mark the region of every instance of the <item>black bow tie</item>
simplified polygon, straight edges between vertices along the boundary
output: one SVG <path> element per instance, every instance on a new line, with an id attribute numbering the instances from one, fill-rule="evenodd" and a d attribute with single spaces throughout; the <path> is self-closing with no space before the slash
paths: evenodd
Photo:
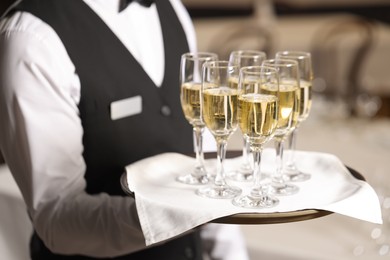
<path id="1" fill-rule="evenodd" d="M 138 2 L 141 5 L 145 7 L 150 7 L 154 0 L 120 0 L 119 7 L 119 12 L 123 11 L 128 5 L 134 1 L 134 2 Z"/>

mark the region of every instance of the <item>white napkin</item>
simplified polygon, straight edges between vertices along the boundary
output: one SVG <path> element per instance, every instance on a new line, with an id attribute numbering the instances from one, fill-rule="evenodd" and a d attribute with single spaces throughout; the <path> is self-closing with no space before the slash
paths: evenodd
<path id="1" fill-rule="evenodd" d="M 382 224 L 382 219 L 380 205 L 378 198 L 374 190 L 367 182 L 358 180 L 354 178 L 340 160 L 334 155 L 322 153 L 297 151 L 295 156 L 300 170 L 311 174 L 309 181 L 293 183 L 299 186 L 300 190 L 296 195 L 278 197 L 280 201 L 276 207 L 256 210 L 252 209 L 246 209 L 234 206 L 229 199 L 211 199 L 198 196 L 194 191 L 200 187 L 175 182 L 175 177 L 186 173 L 194 166 L 194 158 L 175 153 L 165 153 L 139 161 L 126 167 L 128 185 L 130 190 L 134 192 L 138 214 L 147 246 L 155 243 L 171 238 L 198 226 L 218 218 L 239 213 L 247 213 L 286 212 L 307 209 L 319 209 L 326 210 L 367 221 Z M 270 173 L 274 170 L 275 155 L 273 149 L 265 149 L 262 156 L 261 171 Z M 225 170 L 234 169 L 241 161 L 241 157 L 225 160 Z M 251 188 L 251 183 L 243 183 L 228 181 L 229 184 L 241 187 L 244 193 Z M 207 161 L 211 168 L 216 164 L 215 158 Z"/>

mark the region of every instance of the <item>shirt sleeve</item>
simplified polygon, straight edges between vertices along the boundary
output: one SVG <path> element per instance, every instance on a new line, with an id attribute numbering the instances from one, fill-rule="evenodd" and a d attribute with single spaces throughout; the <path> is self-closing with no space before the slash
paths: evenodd
<path id="1" fill-rule="evenodd" d="M 134 200 L 128 197 L 110 196 L 106 194 L 88 195 L 84 190 L 86 184 L 84 179 L 85 165 L 82 155 L 82 129 L 77 106 L 80 96 L 80 84 L 73 65 L 56 33 L 46 24 L 29 14 L 17 12 L 11 17 L 1 21 L 0 29 L 0 148 L 13 175 L 22 193 L 35 229 L 48 248 L 54 252 L 64 254 L 80 254 L 95 257 L 110 257 L 129 253 L 145 247 L 144 240 L 137 215 Z"/>

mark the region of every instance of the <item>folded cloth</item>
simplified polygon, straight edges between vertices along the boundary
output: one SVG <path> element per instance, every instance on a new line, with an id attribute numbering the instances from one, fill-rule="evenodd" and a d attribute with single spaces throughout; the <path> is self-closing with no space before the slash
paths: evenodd
<path id="1" fill-rule="evenodd" d="M 195 164 L 194 158 L 176 153 L 165 153 L 139 161 L 126 167 L 127 181 L 130 190 L 134 192 L 138 213 L 146 244 L 150 245 L 179 235 L 193 228 L 218 218 L 241 213 L 255 213 L 286 212 L 309 209 L 326 210 L 370 222 L 381 224 L 382 218 L 379 200 L 374 190 L 367 182 L 356 179 L 336 156 L 324 153 L 296 151 L 295 157 L 300 170 L 311 174 L 311 178 L 305 182 L 295 183 L 300 189 L 298 193 L 290 196 L 280 196 L 278 205 L 272 208 L 256 209 L 247 209 L 234 206 L 229 199 L 211 199 L 198 196 L 194 192 L 200 187 L 179 183 L 174 179 L 178 176 L 187 173 Z M 273 149 L 265 149 L 262 156 L 261 168 L 262 172 L 271 173 L 275 168 L 275 155 Z M 241 157 L 225 160 L 225 171 L 236 167 L 241 161 Z M 244 193 L 251 189 L 251 183 L 245 183 L 231 182 L 227 183 L 242 187 Z M 210 171 L 216 163 L 216 159 L 211 159 L 206 161 Z"/>

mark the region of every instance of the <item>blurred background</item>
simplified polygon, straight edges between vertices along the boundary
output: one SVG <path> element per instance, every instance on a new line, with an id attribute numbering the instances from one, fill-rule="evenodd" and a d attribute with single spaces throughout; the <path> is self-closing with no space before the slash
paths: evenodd
<path id="1" fill-rule="evenodd" d="M 335 154 L 347 165 L 361 173 L 377 193 L 381 203 L 384 225 L 376 225 L 336 214 L 307 221 L 283 224 L 261 225 L 240 225 L 244 233 L 251 259 L 293 260 L 378 259 L 390 259 L 390 0 L 183 0 L 194 22 L 198 40 L 198 50 L 216 52 L 222 59 L 227 58 L 231 50 L 244 49 L 252 49 L 265 51 L 270 59 L 277 51 L 288 50 L 298 50 L 311 52 L 313 61 L 314 75 L 313 107 L 309 117 L 300 128 L 297 141 L 297 150 L 325 152 Z M 31 228 L 20 193 L 0 154 L 0 258 L 21 260 L 28 259 L 28 253 L 23 250 L 28 244 Z M 242 149 L 242 139 L 238 130 L 228 144 L 230 150 L 238 150 Z M 11 0 L 2 0 L 0 4 L 2 12 Z"/>
<path id="2" fill-rule="evenodd" d="M 298 133 L 297 150 L 316 151 L 335 154 L 347 165 L 355 169 L 362 174 L 377 193 L 382 206 L 384 225 L 377 225 L 335 214 L 320 218 L 301 222 L 267 225 L 242 225 L 251 259 L 284 260 L 390 259 L 390 81 L 390 0 L 212 0 L 184 0 L 194 22 L 198 38 L 198 50 L 217 52 L 222 59 L 226 59 L 232 50 L 243 49 L 252 49 L 265 51 L 270 59 L 277 51 L 290 50 L 298 50 L 311 52 L 313 61 L 314 79 L 313 86 L 313 106 L 308 119 L 302 123 Z M 242 149 L 241 135 L 238 130 L 228 144 L 228 148 L 234 150 Z"/>
<path id="3" fill-rule="evenodd" d="M 388 62 L 390 55 L 390 2 L 386 0 L 228 0 L 184 0 L 195 24 L 198 38 L 198 46 L 200 50 L 217 52 L 221 58 L 227 58 L 231 51 L 237 49 L 256 49 L 265 51 L 269 57 L 273 57 L 276 51 L 285 50 L 298 50 L 312 52 L 315 77 L 314 90 L 327 99 L 331 99 L 336 102 L 343 101 L 348 113 L 366 116 L 382 115 L 389 116 L 390 90 L 390 78 Z"/>

